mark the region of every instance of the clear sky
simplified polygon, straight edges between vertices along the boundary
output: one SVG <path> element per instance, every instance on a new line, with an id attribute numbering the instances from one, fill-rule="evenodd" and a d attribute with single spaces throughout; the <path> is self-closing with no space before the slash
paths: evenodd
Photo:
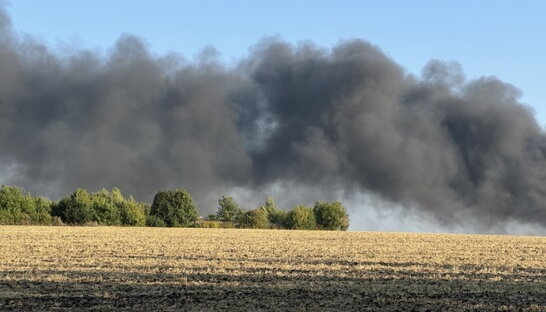
<path id="1" fill-rule="evenodd" d="M 310 40 L 322 46 L 331 46 L 344 39 L 363 38 L 375 44 L 410 72 L 418 74 L 429 59 L 454 60 L 462 64 L 468 79 L 486 75 L 493 75 L 520 88 L 523 92 L 522 101 L 535 109 L 540 124 L 545 126 L 546 119 L 546 1 L 462 1 L 423 0 L 401 1 L 293 1 L 219 0 L 177 1 L 157 0 L 153 1 L 55 0 L 14 0 L 6 6 L 16 31 L 29 34 L 56 48 L 71 46 L 107 50 L 121 34 L 128 33 L 141 37 L 148 43 L 151 50 L 161 54 L 172 50 L 191 58 L 208 45 L 215 46 L 227 63 L 244 56 L 249 48 L 265 36 L 277 36 L 289 42 Z"/>

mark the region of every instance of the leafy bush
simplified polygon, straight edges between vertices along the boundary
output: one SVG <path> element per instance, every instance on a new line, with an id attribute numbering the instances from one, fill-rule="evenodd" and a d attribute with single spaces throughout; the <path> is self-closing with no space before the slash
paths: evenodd
<path id="1" fill-rule="evenodd" d="M 275 203 L 272 197 L 268 197 L 265 202 L 264 206 L 261 207 L 267 212 L 267 215 L 270 225 L 276 228 L 281 228 L 285 226 L 285 224 L 287 216 L 287 212 L 284 211 L 278 208 Z"/>
<path id="2" fill-rule="evenodd" d="M 24 191 L 20 188 L 12 186 L 2 185 L 0 188 L 0 210 L 5 211 L 20 211 L 20 212 L 33 210 L 32 202 L 28 200 L 29 195 L 24 193 Z"/>
<path id="3" fill-rule="evenodd" d="M 145 226 L 147 220 L 144 205 L 136 201 L 131 197 L 129 199 L 124 201 L 120 203 L 120 210 L 121 224 L 131 226 Z"/>
<path id="4" fill-rule="evenodd" d="M 154 197 L 150 212 L 150 215 L 154 216 L 160 219 L 169 227 L 187 227 L 193 225 L 198 218 L 198 214 L 193 202 L 193 200 L 189 192 L 183 189 L 177 190 L 169 190 L 159 191 Z"/>
<path id="5" fill-rule="evenodd" d="M 0 225 L 4 225 L 15 224 L 13 220 L 13 216 L 11 212 L 7 210 L 0 209 Z"/>
<path id="6" fill-rule="evenodd" d="M 196 227 L 199 228 L 222 228 L 222 221 L 218 221 L 202 220 L 204 221 L 199 221 L 196 223 Z"/>
<path id="7" fill-rule="evenodd" d="M 53 208 L 52 215 L 60 217 L 63 222 L 70 224 L 90 225 L 94 224 L 101 225 L 119 225 L 142 226 L 146 225 L 146 205 L 138 202 L 131 196 L 126 199 L 118 188 L 114 188 L 110 193 L 108 190 L 103 189 L 95 193 L 89 194 L 86 190 L 78 189 L 68 197 L 60 200 Z"/>
<path id="8" fill-rule="evenodd" d="M 43 207 L 42 202 L 34 198 L 29 194 L 24 192 L 21 188 L 3 185 L 0 188 L 0 224 L 19 224 L 23 225 L 36 224 L 47 224 L 49 220 L 47 216 L 43 216 L 44 210 L 47 215 L 50 208 L 48 207 Z M 36 210 L 36 204 L 40 204 L 39 211 Z"/>
<path id="9" fill-rule="evenodd" d="M 223 196 L 218 202 L 219 205 L 216 216 L 217 216 L 217 220 L 227 222 L 234 222 L 236 218 L 240 211 L 240 209 L 238 205 L 232 197 Z"/>
<path id="10" fill-rule="evenodd" d="M 102 189 L 101 191 L 94 193 L 90 196 L 91 203 L 91 221 L 97 222 L 98 224 L 111 225 L 120 225 L 121 223 L 120 207 L 123 203 L 124 199 L 119 189 L 115 188 L 110 193 L 106 189 Z"/>
<path id="11" fill-rule="evenodd" d="M 52 204 L 50 200 L 40 197 L 34 197 L 17 187 L 3 185 L 0 189 L 0 224 L 23 224 L 27 225 L 34 224 L 47 225 L 51 223 L 51 208 Z"/>
<path id="12" fill-rule="evenodd" d="M 316 202 L 313 209 L 317 224 L 320 229 L 329 230 L 347 230 L 349 226 L 349 218 L 345 208 L 340 202 L 334 202 L 330 203 L 324 202 Z"/>
<path id="13" fill-rule="evenodd" d="M 218 218 L 216 214 L 209 214 L 205 219 L 205 220 L 210 221 L 218 221 Z"/>
<path id="14" fill-rule="evenodd" d="M 262 208 L 251 210 L 240 214 L 237 221 L 238 227 L 245 228 L 262 229 L 266 229 L 270 227 L 268 216 L 266 210 Z"/>
<path id="15" fill-rule="evenodd" d="M 286 224 L 288 228 L 292 229 L 307 230 L 312 230 L 317 228 L 317 224 L 315 218 L 312 208 L 301 205 L 299 205 L 292 210 L 288 213 L 287 220 Z"/>
<path id="16" fill-rule="evenodd" d="M 52 223 L 52 217 L 51 213 L 52 207 L 52 202 L 48 199 L 41 197 L 33 197 L 34 205 L 34 212 L 31 216 L 32 224 L 49 225 Z"/>
<path id="17" fill-rule="evenodd" d="M 64 224 L 61 219 L 61 218 L 57 216 L 53 216 L 51 221 L 51 225 L 56 226 L 63 226 Z"/>
<path id="18" fill-rule="evenodd" d="M 53 211 L 54 216 L 59 216 L 64 223 L 71 224 L 82 224 L 87 223 L 92 221 L 93 215 L 93 203 L 90 196 L 86 190 L 78 189 L 68 197 L 62 199 L 54 206 Z"/>
<path id="19" fill-rule="evenodd" d="M 146 226 L 153 227 L 167 227 L 167 225 L 162 219 L 158 217 L 153 215 L 148 215 L 146 221 Z"/>
<path id="20" fill-rule="evenodd" d="M 183 189 L 159 191 L 154 197 L 152 205 L 138 202 L 131 196 L 125 198 L 117 187 L 109 191 L 105 189 L 90 194 L 85 189 L 79 189 L 56 203 L 42 197 L 34 197 L 17 187 L 2 185 L 0 189 L 0 224 L 87 225 L 113 225 L 171 227 L 186 227 L 190 226 L 216 228 L 253 228 L 257 229 L 272 228 L 346 230 L 349 226 L 349 218 L 345 209 L 340 202 L 316 202 L 313 208 L 298 206 L 288 213 L 278 208 L 270 196 L 261 207 L 248 211 L 241 209 L 232 197 L 224 196 L 218 201 L 218 212 L 197 223 L 198 213 L 189 192 Z"/>

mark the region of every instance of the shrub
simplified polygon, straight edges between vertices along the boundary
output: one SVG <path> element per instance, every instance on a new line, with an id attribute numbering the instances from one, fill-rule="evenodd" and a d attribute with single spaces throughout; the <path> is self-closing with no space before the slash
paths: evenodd
<path id="1" fill-rule="evenodd" d="M 239 227 L 246 228 L 261 229 L 265 229 L 270 227 L 269 221 L 267 216 L 267 212 L 262 208 L 252 210 L 248 211 L 239 215 L 238 222 Z"/>
<path id="2" fill-rule="evenodd" d="M 308 230 L 312 230 L 317 228 L 317 224 L 315 218 L 312 208 L 301 205 L 294 207 L 294 209 L 288 213 L 287 220 L 286 224 L 288 228 L 293 229 Z"/>
<path id="3" fill-rule="evenodd" d="M 233 222 L 220 222 L 221 226 L 221 228 L 235 228 L 235 223 Z"/>
<path id="4" fill-rule="evenodd" d="M 142 226 L 146 224 L 146 204 L 138 203 L 131 195 L 128 199 L 124 198 L 121 192 L 118 188 L 113 188 L 111 192 L 105 189 L 90 194 L 85 190 L 79 189 L 69 196 L 60 200 L 57 204 L 53 205 L 52 214 L 54 216 L 60 217 L 63 222 L 70 224 L 75 224 L 122 225 Z"/>
<path id="5" fill-rule="evenodd" d="M 320 229 L 329 230 L 347 230 L 349 226 L 349 218 L 346 210 L 340 202 L 334 202 L 330 203 L 324 202 L 316 202 L 313 209 L 317 224 Z"/>
<path id="6" fill-rule="evenodd" d="M 34 212 L 31 216 L 32 223 L 34 224 L 47 225 L 51 224 L 52 220 L 51 212 L 52 208 L 52 202 L 48 199 L 41 197 L 33 197 L 34 205 Z"/>
<path id="7" fill-rule="evenodd" d="M 286 219 L 287 217 L 287 213 L 277 207 L 272 197 L 268 197 L 265 202 L 264 206 L 261 207 L 267 212 L 267 216 L 270 224 L 275 227 L 277 228 L 281 228 L 285 226 Z"/>
<path id="8" fill-rule="evenodd" d="M 150 215 L 154 216 L 162 220 L 168 227 L 185 227 L 193 225 L 198 218 L 198 214 L 193 202 L 193 200 L 190 194 L 187 190 L 181 189 L 179 190 L 169 190 L 159 191 L 154 197 L 150 212 Z"/>
<path id="9" fill-rule="evenodd" d="M 124 201 L 124 199 L 119 189 L 115 188 L 110 193 L 105 189 L 90 195 L 91 205 L 91 221 L 97 222 L 98 224 L 111 225 L 117 225 L 121 224 L 120 207 Z"/>
<path id="10" fill-rule="evenodd" d="M 224 222 L 219 221 L 215 221 L 206 220 L 202 221 L 198 221 L 196 224 L 196 227 L 201 228 L 222 228 L 222 223 Z"/>
<path id="11" fill-rule="evenodd" d="M 27 211 L 32 209 L 27 205 L 32 204 L 27 201 L 27 194 L 25 194 L 21 188 L 16 187 L 12 186 L 2 185 L 0 188 L 0 210 L 7 211 Z"/>
<path id="12" fill-rule="evenodd" d="M 93 227 L 101 225 L 96 221 L 88 221 L 90 222 L 86 222 L 82 224 L 81 225 L 89 227 Z"/>
<path id="13" fill-rule="evenodd" d="M 238 205 L 232 197 L 223 196 L 218 202 L 219 206 L 216 215 L 218 220 L 226 222 L 234 222 L 240 210 Z"/>
<path id="14" fill-rule="evenodd" d="M 129 199 L 124 201 L 120 203 L 120 212 L 121 224 L 131 226 L 142 226 L 146 225 L 146 221 L 147 221 L 145 213 L 144 205 L 135 201 L 131 196 Z"/>
<path id="15" fill-rule="evenodd" d="M 218 221 L 218 218 L 216 214 L 209 214 L 205 219 L 205 220 L 210 221 Z"/>
<path id="16" fill-rule="evenodd" d="M 11 212 L 7 210 L 4 210 L 0 209 L 0 225 L 5 225 L 14 224 L 13 216 Z"/>
<path id="17" fill-rule="evenodd" d="M 83 189 L 79 189 L 56 203 L 41 197 L 34 197 L 17 187 L 2 185 L 0 189 L 0 224 L 27 224 L 60 225 L 67 224 L 90 225 L 114 225 L 168 227 L 185 227 L 190 226 L 220 228 L 276 228 L 342 230 L 347 230 L 349 226 L 349 218 L 345 209 L 340 202 L 316 202 L 313 208 L 298 206 L 288 213 L 278 208 L 270 196 L 261 207 L 248 211 L 241 209 L 232 197 L 224 196 L 218 201 L 219 206 L 216 214 L 209 215 L 205 220 L 197 222 L 198 213 L 189 192 L 183 189 L 159 191 L 154 197 L 152 205 L 138 202 L 131 196 L 125 199 L 119 189 L 115 188 L 110 192 L 104 189 L 95 193 L 89 193 Z"/>
<path id="18" fill-rule="evenodd" d="M 146 226 L 153 227 L 166 227 L 167 225 L 162 219 L 156 216 L 150 215 L 149 215 L 146 220 Z"/>
<path id="19" fill-rule="evenodd" d="M 0 188 L 0 224 L 32 224 L 34 220 L 41 220 L 42 216 L 37 215 L 36 208 L 36 200 L 29 194 L 24 192 L 21 188 L 3 185 Z M 42 214 L 43 207 L 40 207 L 40 214 Z"/>
<path id="20" fill-rule="evenodd" d="M 51 225 L 56 226 L 63 226 L 64 224 L 61 219 L 60 217 L 56 216 L 54 217 L 52 217 Z"/>
<path id="21" fill-rule="evenodd" d="M 78 189 L 68 197 L 62 199 L 54 206 L 53 211 L 54 216 L 59 216 L 64 223 L 71 224 L 82 224 L 86 223 L 91 222 L 93 217 L 93 213 L 92 208 L 93 203 L 87 191 L 82 189 Z"/>

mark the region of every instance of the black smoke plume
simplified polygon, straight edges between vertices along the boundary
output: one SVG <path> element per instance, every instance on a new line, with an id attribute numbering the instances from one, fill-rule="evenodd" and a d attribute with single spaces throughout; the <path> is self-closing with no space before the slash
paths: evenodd
<path id="1" fill-rule="evenodd" d="M 462 222 L 457 216 L 463 214 L 479 220 L 486 227 L 509 221 L 546 226 L 546 136 L 535 120 L 532 111 L 518 102 L 520 90 L 491 76 L 467 81 L 458 64 L 431 60 L 419 78 L 407 73 L 378 48 L 362 40 L 344 41 L 328 50 L 309 42 L 292 45 L 277 39 L 267 39 L 256 45 L 250 55 L 234 66 L 223 65 L 211 49 L 205 50 L 197 60 L 189 61 L 178 55 L 158 56 L 151 52 L 142 41 L 132 36 L 124 36 L 105 54 L 82 50 L 65 55 L 54 53 L 44 44 L 15 33 L 6 14 L 1 13 L 0 21 L 0 179 L 38 193 L 58 198 L 80 187 L 92 189 L 117 186 L 141 199 L 150 199 L 159 188 L 186 187 L 202 202 L 217 190 L 233 188 L 259 191 L 271 185 L 301 185 L 326 193 L 341 190 L 346 194 L 366 192 L 431 215 L 444 224 Z M 302 193 L 299 200 L 306 201 L 309 195 Z"/>

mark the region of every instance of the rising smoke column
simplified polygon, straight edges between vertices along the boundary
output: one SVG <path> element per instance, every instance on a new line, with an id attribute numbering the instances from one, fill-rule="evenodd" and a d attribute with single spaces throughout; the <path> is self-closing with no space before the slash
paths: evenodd
<path id="1" fill-rule="evenodd" d="M 186 186 L 199 195 L 214 186 L 225 184 L 243 184 L 251 175 L 251 161 L 242 144 L 236 122 L 236 109 L 228 94 L 243 88 L 239 77 L 219 66 L 204 59 L 199 63 L 185 63 L 176 56 L 154 57 L 137 38 L 129 36 L 121 37 L 106 58 L 85 50 L 66 57 L 51 54 L 46 47 L 32 41 L 19 39 L 4 30 L 3 36 L 12 38 L 1 47 L 1 80 L 3 84 L 0 108 L 2 133 L 0 137 L 1 158 L 5 164 L 15 164 L 17 172 L 12 182 L 39 192 L 58 197 L 80 186 L 91 189 L 118 186 L 128 192 L 148 200 L 158 188 Z"/>
<path id="2" fill-rule="evenodd" d="M 296 177 L 306 183 L 312 183 L 326 177 L 343 177 L 342 181 L 374 192 L 396 202 L 415 204 L 447 222 L 459 210 L 466 210 L 488 222 L 496 222 L 513 218 L 524 222 L 545 221 L 545 137 L 530 111 L 518 102 L 519 90 L 490 76 L 466 83 L 458 65 L 432 61 L 424 68 L 422 79 L 406 75 L 401 68 L 374 46 L 359 40 L 340 44 L 330 52 L 308 45 L 295 48 L 283 43 L 267 43 L 253 58 L 252 76 L 266 100 L 277 124 L 264 152 L 253 158 L 263 176 L 279 178 Z"/>
<path id="3" fill-rule="evenodd" d="M 106 55 L 84 50 L 67 55 L 52 54 L 46 45 L 13 33 L 7 14 L 0 14 L 0 169 L 11 174 L 5 181 L 44 195 L 59 197 L 81 186 L 92 190 L 116 186 L 142 199 L 148 199 L 160 188 L 187 187 L 199 201 L 220 189 L 236 187 L 259 191 L 274 183 L 297 184 L 324 191 L 370 192 L 393 202 L 417 208 L 446 224 L 461 222 L 456 216 L 464 212 L 488 226 L 510 221 L 546 225 L 546 137 L 529 109 L 518 102 L 520 91 L 492 76 L 466 82 L 459 64 L 432 61 L 424 68 L 421 77 L 410 75 L 378 48 L 362 40 L 345 41 L 328 50 L 308 42 L 294 46 L 276 39 L 267 39 L 254 46 L 252 54 L 233 67 L 222 65 L 210 49 L 194 62 L 177 55 L 156 56 L 140 40 L 132 36 L 122 36 Z M 300 194 L 302 201 L 309 201 L 308 194 Z"/>

